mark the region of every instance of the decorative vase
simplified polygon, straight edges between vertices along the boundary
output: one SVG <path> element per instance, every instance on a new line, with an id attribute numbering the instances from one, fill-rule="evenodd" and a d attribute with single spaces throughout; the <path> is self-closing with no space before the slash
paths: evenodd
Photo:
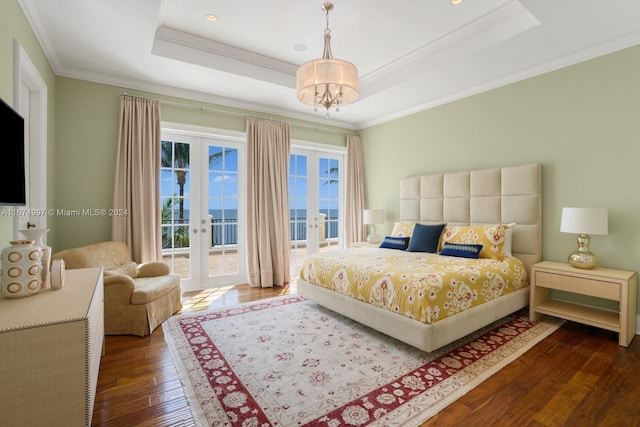
<path id="1" fill-rule="evenodd" d="M 40 229 L 33 228 L 29 229 L 18 230 L 28 240 L 34 240 L 34 245 L 41 248 L 42 252 L 41 265 L 42 263 L 41 276 L 41 287 L 45 288 L 49 282 L 48 278 L 50 269 L 51 259 L 51 247 L 44 242 L 44 238 L 50 229 Z"/>
<path id="2" fill-rule="evenodd" d="M 40 247 L 35 246 L 33 240 L 10 241 L 11 246 L 4 248 L 0 254 L 0 263 L 1 261 L 0 276 L 2 285 L 1 290 L 2 295 L 8 298 L 19 298 L 33 295 L 41 289 L 41 265 L 42 251 Z"/>

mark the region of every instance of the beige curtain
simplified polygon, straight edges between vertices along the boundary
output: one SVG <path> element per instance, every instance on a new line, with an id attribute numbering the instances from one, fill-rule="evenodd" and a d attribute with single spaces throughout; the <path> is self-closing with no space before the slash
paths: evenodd
<path id="1" fill-rule="evenodd" d="M 288 170 L 290 151 L 290 126 L 284 123 L 253 118 L 247 118 L 247 259 L 249 284 L 253 287 L 268 287 L 285 285 L 290 279 L 290 218 L 288 192 Z"/>
<path id="2" fill-rule="evenodd" d="M 161 235 L 160 190 L 161 123 L 159 102 L 142 98 L 123 96 L 121 99 L 119 137 L 113 199 L 114 212 L 123 212 L 112 217 L 112 240 L 124 241 L 128 244 L 133 260 L 140 263 L 160 259 L 162 246 Z"/>
<path id="3" fill-rule="evenodd" d="M 346 188 L 345 246 L 350 247 L 353 242 L 365 241 L 365 231 L 363 222 L 364 196 L 364 178 L 361 140 L 359 136 L 355 135 L 347 135 L 347 142 Z"/>

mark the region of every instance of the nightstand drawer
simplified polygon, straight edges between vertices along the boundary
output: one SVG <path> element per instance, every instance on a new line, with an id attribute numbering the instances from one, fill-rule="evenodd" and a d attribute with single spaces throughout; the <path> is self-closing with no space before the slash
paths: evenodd
<path id="1" fill-rule="evenodd" d="M 612 300 L 616 301 L 620 301 L 620 293 L 621 287 L 619 283 L 615 283 L 578 277 L 552 273 L 537 270 L 535 279 L 537 287 L 541 287 L 560 290 L 585 295 Z"/>

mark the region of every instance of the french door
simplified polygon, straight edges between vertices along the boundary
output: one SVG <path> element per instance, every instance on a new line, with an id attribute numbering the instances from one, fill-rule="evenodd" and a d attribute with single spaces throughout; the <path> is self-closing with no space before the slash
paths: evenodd
<path id="1" fill-rule="evenodd" d="M 290 156 L 289 179 L 289 197 L 291 216 L 291 254 L 290 258 L 292 275 L 297 275 L 305 257 L 319 251 L 343 247 L 344 223 L 344 153 L 297 147 L 292 147 Z"/>
<path id="2" fill-rule="evenodd" d="M 239 138 L 224 137 L 165 131 L 162 136 L 161 193 L 163 258 L 172 265 L 172 270 L 181 276 L 183 289 L 192 290 L 246 283 L 244 232 L 245 228 L 244 191 L 244 145 Z"/>

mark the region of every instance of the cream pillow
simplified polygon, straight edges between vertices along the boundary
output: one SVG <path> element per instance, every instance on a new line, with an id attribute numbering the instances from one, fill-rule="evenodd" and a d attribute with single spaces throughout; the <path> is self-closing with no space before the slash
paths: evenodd
<path id="1" fill-rule="evenodd" d="M 408 222 L 404 221 L 402 222 L 395 222 L 391 234 L 392 237 L 411 237 L 414 228 L 417 222 Z"/>

